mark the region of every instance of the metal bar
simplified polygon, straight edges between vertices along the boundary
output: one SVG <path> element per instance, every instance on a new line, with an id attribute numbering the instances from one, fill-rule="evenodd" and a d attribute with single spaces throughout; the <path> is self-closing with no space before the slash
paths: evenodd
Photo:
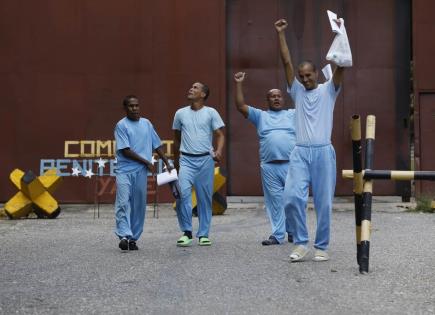
<path id="1" fill-rule="evenodd" d="M 361 240 L 360 273 L 368 273 L 369 269 L 369 259 L 370 241 L 371 219 L 372 194 L 373 188 L 373 180 L 365 180 L 363 188 L 363 201 L 361 219 Z M 373 167 L 374 153 L 375 128 L 376 122 L 375 115 L 368 115 L 366 122 L 366 130 L 365 165 L 366 172 Z"/>
<path id="2" fill-rule="evenodd" d="M 388 180 L 402 181 L 419 180 L 424 180 L 435 181 L 435 171 L 409 171 L 387 170 L 362 170 L 363 179 L 367 179 Z M 351 170 L 342 170 L 342 178 L 347 179 L 354 179 L 354 172 Z"/>
<path id="3" fill-rule="evenodd" d="M 392 171 L 386 170 L 367 170 L 365 173 L 364 178 L 371 179 L 383 179 L 400 181 L 421 180 L 435 180 L 435 171 L 400 171 L 390 170 Z"/>
<path id="4" fill-rule="evenodd" d="M 362 165 L 361 150 L 362 150 L 361 139 L 361 130 L 360 115 L 352 115 L 351 126 L 352 147 L 353 157 L 353 174 L 356 174 L 353 178 L 353 186 L 355 210 L 355 218 L 356 238 L 357 260 L 358 265 L 360 265 L 361 247 L 361 217 L 363 200 L 362 196 L 363 188 Z"/>

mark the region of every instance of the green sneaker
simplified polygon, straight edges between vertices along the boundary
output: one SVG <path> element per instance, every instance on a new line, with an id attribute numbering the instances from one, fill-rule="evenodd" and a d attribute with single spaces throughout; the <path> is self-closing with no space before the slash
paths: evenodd
<path id="1" fill-rule="evenodd" d="M 192 238 L 191 240 L 188 236 L 183 235 L 183 236 L 179 238 L 177 242 L 177 246 L 184 247 L 186 247 L 191 246 L 192 242 Z"/>
<path id="2" fill-rule="evenodd" d="M 209 246 L 211 245 L 211 241 L 206 237 L 200 237 L 199 240 L 199 246 Z"/>

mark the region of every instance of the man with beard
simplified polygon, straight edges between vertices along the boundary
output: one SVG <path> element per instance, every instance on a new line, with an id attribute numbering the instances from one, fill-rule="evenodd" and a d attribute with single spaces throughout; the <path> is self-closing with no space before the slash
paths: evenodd
<path id="1" fill-rule="evenodd" d="M 288 170 L 290 154 L 295 144 L 294 109 L 284 109 L 283 105 L 284 103 L 281 90 L 273 89 L 269 90 L 266 97 L 268 105 L 268 110 L 266 111 L 247 105 L 244 99 L 242 84 L 245 79 L 245 72 L 239 72 L 234 75 L 236 86 L 236 95 L 235 102 L 237 110 L 256 127 L 260 146 L 259 150 L 261 174 L 265 205 L 271 225 L 272 233 L 267 240 L 262 241 L 262 245 L 272 245 L 283 244 L 286 230 L 288 234 L 288 241 L 292 242 L 291 224 L 286 218 L 282 201 L 283 192 Z"/>

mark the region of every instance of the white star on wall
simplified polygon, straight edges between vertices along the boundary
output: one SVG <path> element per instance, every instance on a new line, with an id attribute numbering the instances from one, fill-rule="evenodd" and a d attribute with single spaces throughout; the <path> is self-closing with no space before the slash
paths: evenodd
<path id="1" fill-rule="evenodd" d="M 97 164 L 98 162 L 98 167 L 100 168 L 104 168 L 105 166 L 105 162 L 106 164 L 107 160 L 103 160 L 100 156 L 99 160 L 96 160 Z"/>
<path id="2" fill-rule="evenodd" d="M 80 172 L 79 168 L 72 168 L 72 174 L 70 175 L 75 176 L 79 176 L 81 172 Z"/>
<path id="3" fill-rule="evenodd" d="M 85 177 L 91 178 L 94 174 L 95 175 L 92 171 L 91 169 L 87 170 L 86 171 Z"/>

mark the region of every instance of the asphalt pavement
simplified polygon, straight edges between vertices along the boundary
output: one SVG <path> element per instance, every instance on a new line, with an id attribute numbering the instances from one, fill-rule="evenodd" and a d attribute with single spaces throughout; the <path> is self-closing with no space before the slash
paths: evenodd
<path id="1" fill-rule="evenodd" d="M 100 209 L 100 218 L 95 218 L 93 205 L 63 205 L 60 217 L 52 220 L 28 219 L 16 220 L 0 219 L 0 314 L 293 314 L 435 314 L 435 215 L 405 212 L 409 204 L 402 204 L 397 200 L 375 200 L 373 207 L 370 258 L 370 274 L 359 275 L 355 250 L 355 222 L 351 199 L 337 199 L 334 205 L 330 253 L 331 260 L 327 262 L 313 262 L 310 255 L 304 262 L 289 263 L 291 244 L 263 247 L 260 242 L 269 236 L 270 228 L 261 200 L 232 198 L 225 215 L 213 217 L 210 237 L 213 243 L 211 247 L 199 247 L 196 240 L 191 248 L 176 248 L 176 240 L 181 236 L 174 211 L 167 205 L 159 205 L 158 218 L 153 217 L 153 208 L 148 210 L 144 233 L 138 243 L 139 251 L 121 252 L 118 248 L 118 241 L 113 233 L 114 223 L 113 207 L 107 204 Z M 312 237 L 315 229 L 315 213 L 310 205 L 308 212 L 308 221 Z M 197 218 L 193 218 L 196 230 Z"/>

